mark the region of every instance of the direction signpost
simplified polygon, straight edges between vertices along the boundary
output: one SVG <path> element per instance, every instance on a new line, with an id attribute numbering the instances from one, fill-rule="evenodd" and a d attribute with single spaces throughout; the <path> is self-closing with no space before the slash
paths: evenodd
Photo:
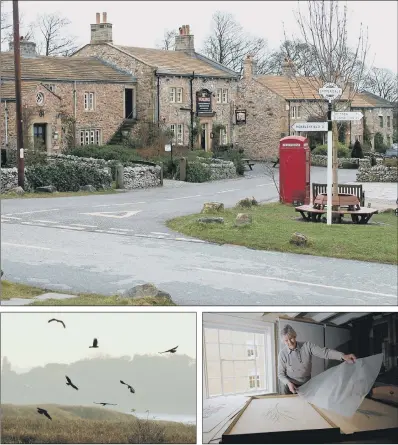
<path id="1" fill-rule="evenodd" d="M 341 121 L 358 121 L 362 119 L 364 115 L 360 112 L 332 112 L 332 120 Z"/>
<path id="2" fill-rule="evenodd" d="M 295 123 L 291 128 L 295 131 L 301 132 L 316 131 L 327 131 L 328 129 L 328 123 L 326 122 L 304 122 L 300 123 Z"/>
<path id="3" fill-rule="evenodd" d="M 325 98 L 328 102 L 328 122 L 327 155 L 327 225 L 332 225 L 332 194 L 333 172 L 333 168 L 332 163 L 333 159 L 332 152 L 333 143 L 332 128 L 332 101 L 338 97 L 342 94 L 342 89 L 338 87 L 338 85 L 331 83 L 326 83 L 323 87 L 318 90 L 319 94 Z"/>

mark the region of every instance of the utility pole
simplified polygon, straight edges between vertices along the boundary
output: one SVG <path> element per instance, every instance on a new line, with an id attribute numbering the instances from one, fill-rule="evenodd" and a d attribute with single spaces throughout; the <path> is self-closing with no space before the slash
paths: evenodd
<path id="1" fill-rule="evenodd" d="M 13 29 L 14 51 L 15 88 L 16 106 L 16 120 L 17 142 L 18 179 L 18 186 L 24 188 L 24 159 L 23 136 L 23 125 L 22 106 L 21 83 L 20 37 L 19 32 L 19 15 L 18 0 L 13 0 Z"/>
<path id="2" fill-rule="evenodd" d="M 193 134 L 194 114 L 194 108 L 193 89 L 193 82 L 195 77 L 195 73 L 193 71 L 192 76 L 192 77 L 190 81 L 190 100 L 191 104 L 190 115 L 190 148 L 191 152 L 193 150 L 194 140 Z"/>
<path id="3" fill-rule="evenodd" d="M 332 100 L 333 99 L 329 98 L 328 103 L 328 123 L 327 146 L 327 225 L 332 225 L 332 195 L 333 173 L 333 134 L 332 111 Z"/>

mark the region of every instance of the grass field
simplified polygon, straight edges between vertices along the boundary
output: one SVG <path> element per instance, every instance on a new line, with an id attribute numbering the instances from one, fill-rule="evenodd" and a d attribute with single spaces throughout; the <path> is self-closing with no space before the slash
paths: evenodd
<path id="1" fill-rule="evenodd" d="M 107 296 L 96 294 L 85 294 L 83 293 L 76 295 L 76 298 L 70 298 L 62 300 L 50 299 L 39 301 L 34 301 L 29 305 L 73 306 L 77 305 L 81 306 L 94 305 L 117 305 L 124 306 L 128 305 L 141 306 L 145 305 L 156 306 L 173 306 L 176 304 L 164 297 L 160 298 L 145 297 L 140 299 L 122 298 L 118 296 Z M 43 289 L 15 283 L 12 283 L 6 280 L 1 280 L 1 300 L 9 300 L 12 298 L 19 298 L 30 299 L 49 292 L 54 292 L 53 290 Z"/>
<path id="2" fill-rule="evenodd" d="M 47 405 L 11 405 L 5 404 L 0 407 L 2 412 L 1 433 L 2 443 L 56 444 L 105 443 L 131 444 L 146 443 L 156 444 L 165 443 L 196 443 L 196 426 L 173 422 L 166 422 L 155 420 L 141 420 L 133 416 L 104 408 L 96 408 L 77 406 Z M 36 410 L 37 406 L 46 409 L 52 418 L 52 420 L 47 419 L 44 415 L 39 415 Z"/>
<path id="3" fill-rule="evenodd" d="M 304 254 L 392 264 L 397 264 L 398 234 L 397 227 L 398 219 L 392 211 L 373 216 L 368 225 L 346 224 L 334 224 L 330 227 L 322 223 L 304 222 L 292 206 L 284 205 L 277 203 L 263 205 L 255 206 L 248 209 L 237 208 L 227 209 L 222 213 L 211 215 L 196 214 L 173 219 L 167 222 L 168 227 L 183 234 L 205 240 L 222 244 L 232 244 L 244 246 L 255 249 Z M 244 227 L 235 227 L 234 223 L 237 213 L 250 213 L 253 218 L 253 225 Z M 309 238 L 309 244 L 305 247 L 300 247 L 290 244 L 290 238 L 294 232 L 300 232 Z M 205 216 L 220 216 L 224 218 L 225 224 L 202 224 L 197 222 L 197 218 Z"/>
<path id="4" fill-rule="evenodd" d="M 80 191 L 82 192 L 66 192 L 44 193 L 35 193 L 27 192 L 21 195 L 14 193 L 0 193 L 0 199 L 18 199 L 41 198 L 46 198 L 69 197 L 75 197 L 93 195 L 98 195 L 115 194 L 120 192 L 114 189 L 107 190 L 103 190 L 92 192 Z"/>

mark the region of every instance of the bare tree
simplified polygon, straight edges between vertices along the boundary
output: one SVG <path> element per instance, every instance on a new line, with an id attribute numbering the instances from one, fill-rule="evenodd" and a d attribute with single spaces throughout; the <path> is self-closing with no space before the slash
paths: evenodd
<path id="1" fill-rule="evenodd" d="M 159 44 L 157 44 L 157 48 L 164 50 L 174 50 L 175 48 L 175 38 L 178 34 L 178 32 L 174 30 L 165 30 L 163 38 Z"/>
<path id="2" fill-rule="evenodd" d="M 391 71 L 387 69 L 373 67 L 370 71 L 366 77 L 363 83 L 363 88 L 391 102 L 396 102 L 398 99 L 398 79 L 396 74 Z"/>
<path id="3" fill-rule="evenodd" d="M 57 13 L 46 14 L 46 13 L 39 16 L 35 22 L 31 24 L 30 28 L 33 35 L 33 39 L 36 43 L 38 53 L 48 56 L 53 56 L 57 55 L 68 56 L 72 53 L 77 50 L 76 39 L 75 37 L 69 36 L 64 33 L 65 29 L 71 22 L 66 18 L 61 16 Z"/>
<path id="4" fill-rule="evenodd" d="M 212 22 L 212 30 L 209 36 L 205 39 L 203 47 L 203 53 L 211 59 L 237 72 L 241 72 L 242 68 L 242 63 L 245 57 L 250 54 L 256 59 L 258 64 L 261 64 L 266 55 L 267 45 L 265 39 L 251 36 L 245 32 L 240 24 L 235 20 L 234 16 L 228 13 L 217 12 L 213 15 Z"/>
<path id="5" fill-rule="evenodd" d="M 299 1 L 296 17 L 303 42 L 312 49 L 312 57 L 309 63 L 315 67 L 316 76 L 306 77 L 304 81 L 296 76 L 292 76 L 292 86 L 297 90 L 301 91 L 302 97 L 308 99 L 308 91 L 313 91 L 313 99 L 317 99 L 317 102 L 303 101 L 303 105 L 307 108 L 309 114 L 326 118 L 326 101 L 319 100 L 318 89 L 326 83 L 334 83 L 339 85 L 343 91 L 342 95 L 334 104 L 335 109 L 347 109 L 358 91 L 359 86 L 364 78 L 365 65 L 368 49 L 368 42 L 367 35 L 360 25 L 358 40 L 355 48 L 350 48 L 348 41 L 347 8 L 346 4 L 341 12 L 339 1 L 335 0 L 326 1 L 322 0 L 307 1 L 307 10 L 305 16 L 300 10 Z M 334 142 L 333 147 L 333 194 L 338 195 L 338 161 L 337 157 L 338 147 L 338 129 L 337 124 L 334 120 L 333 125 Z M 302 92 L 306 89 L 306 95 Z M 300 98 L 300 92 L 296 98 Z"/>
<path id="6" fill-rule="evenodd" d="M 1 43 L 2 43 L 6 41 L 9 35 L 10 29 L 11 31 L 12 24 L 10 21 L 9 13 L 5 11 L 5 3 L 4 1 L 0 1 L 0 7 L 1 11 L 0 18 L 0 23 Z"/>

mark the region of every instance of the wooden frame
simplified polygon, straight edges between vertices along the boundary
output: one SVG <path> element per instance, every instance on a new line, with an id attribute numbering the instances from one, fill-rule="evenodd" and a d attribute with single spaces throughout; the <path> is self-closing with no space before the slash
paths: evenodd
<path id="1" fill-rule="evenodd" d="M 355 195 L 359 199 L 361 207 L 365 207 L 365 193 L 363 189 L 362 185 L 356 184 L 338 184 L 338 193 L 345 193 Z M 312 186 L 312 199 L 314 200 L 318 194 L 323 193 L 327 193 L 327 184 L 313 183 Z"/>

